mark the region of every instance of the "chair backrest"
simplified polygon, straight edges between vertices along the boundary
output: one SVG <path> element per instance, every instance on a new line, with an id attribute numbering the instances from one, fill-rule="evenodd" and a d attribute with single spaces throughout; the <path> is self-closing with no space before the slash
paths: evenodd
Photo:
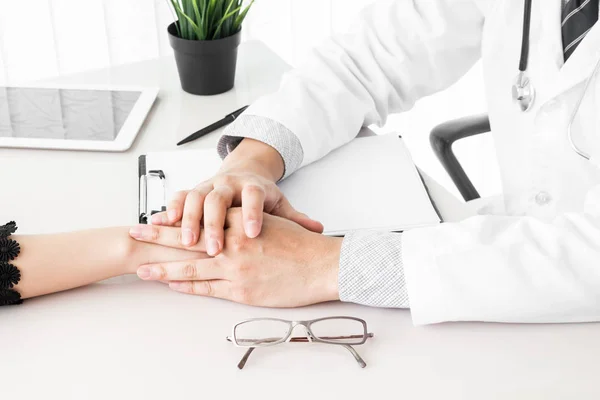
<path id="1" fill-rule="evenodd" d="M 488 132 L 491 130 L 488 114 L 479 115 L 462 118 L 446 122 L 435 127 L 430 134 L 430 143 L 436 155 L 463 197 L 467 201 L 480 198 L 479 194 L 456 157 L 452 149 L 453 143 L 464 138 Z"/>

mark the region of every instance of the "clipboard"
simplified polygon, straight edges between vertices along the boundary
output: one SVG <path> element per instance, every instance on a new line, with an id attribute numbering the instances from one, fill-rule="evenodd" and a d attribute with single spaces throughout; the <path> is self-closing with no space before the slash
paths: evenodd
<path id="1" fill-rule="evenodd" d="M 435 225 L 444 222 L 423 181 L 420 173 L 414 164 L 402 137 L 396 134 L 356 138 L 346 145 L 335 150 L 320 160 L 300 169 L 277 185 L 295 208 L 324 224 L 326 234 L 334 236 L 343 235 L 349 231 L 361 229 L 395 232 L 418 227 Z M 150 223 L 150 217 L 154 214 L 166 210 L 167 201 L 177 191 L 190 189 L 215 175 L 220 166 L 221 161 L 215 150 L 183 150 L 179 151 L 150 153 L 139 157 L 139 223 Z"/>
<path id="2" fill-rule="evenodd" d="M 167 203 L 165 186 L 166 176 L 162 170 L 154 170 L 146 171 L 146 155 L 141 155 L 138 160 L 139 193 L 138 194 L 139 201 L 138 206 L 138 222 L 142 224 L 148 224 L 148 218 L 154 214 L 159 212 L 166 211 L 167 207 L 166 206 Z M 163 206 L 161 206 L 160 210 L 148 210 L 148 180 L 158 180 L 162 186 L 164 195 L 163 198 Z"/>

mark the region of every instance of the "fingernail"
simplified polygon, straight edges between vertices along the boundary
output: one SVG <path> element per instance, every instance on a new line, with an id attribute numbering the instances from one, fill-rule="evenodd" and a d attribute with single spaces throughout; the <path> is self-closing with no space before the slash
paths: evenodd
<path id="1" fill-rule="evenodd" d="M 168 219 L 172 222 L 176 222 L 175 221 L 177 217 L 177 211 L 174 209 L 169 209 L 167 215 L 168 215 Z"/>
<path id="2" fill-rule="evenodd" d="M 182 232 L 182 243 L 184 246 L 188 246 L 192 244 L 194 235 L 191 229 L 187 228 L 184 228 Z"/>
<path id="3" fill-rule="evenodd" d="M 257 237 L 259 234 L 259 225 L 257 221 L 248 221 L 246 225 L 246 232 L 248 236 L 248 237 L 253 238 Z"/>
<path id="4" fill-rule="evenodd" d="M 207 250 L 208 254 L 212 256 L 217 254 L 219 251 L 219 242 L 215 239 L 209 239 L 208 243 L 207 244 Z"/>
<path id="5" fill-rule="evenodd" d="M 139 239 L 142 237 L 142 229 L 139 225 L 131 228 L 130 227 L 129 233 L 132 238 Z"/>
<path id="6" fill-rule="evenodd" d="M 181 290 L 184 288 L 184 284 L 181 282 L 170 282 L 169 285 L 170 288 L 174 290 Z"/>
<path id="7" fill-rule="evenodd" d="M 137 273 L 138 277 L 145 280 L 150 278 L 152 274 L 151 268 L 149 267 L 140 267 L 137 271 Z"/>

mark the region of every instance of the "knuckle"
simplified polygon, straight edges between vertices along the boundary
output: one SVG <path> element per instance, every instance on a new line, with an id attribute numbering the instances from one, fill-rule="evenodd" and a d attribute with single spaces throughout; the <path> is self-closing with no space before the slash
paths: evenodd
<path id="1" fill-rule="evenodd" d="M 161 264 L 160 264 L 156 266 L 156 270 L 158 273 L 158 279 L 162 280 L 166 280 L 167 276 L 167 272 L 165 267 Z"/>
<path id="2" fill-rule="evenodd" d="M 225 196 L 223 192 L 218 190 L 212 190 L 206 197 L 206 202 L 210 204 L 220 204 L 225 203 Z"/>
<path id="3" fill-rule="evenodd" d="M 220 176 L 216 179 L 216 183 L 220 186 L 234 186 L 237 180 L 233 175 L 227 174 L 225 174 Z"/>
<path id="4" fill-rule="evenodd" d="M 261 196 L 261 197 L 265 195 L 265 189 L 261 186 L 257 184 L 253 183 L 249 183 L 251 184 L 247 184 L 244 188 L 244 190 L 248 195 L 257 196 Z"/>
<path id="5" fill-rule="evenodd" d="M 150 235 L 150 240 L 153 241 L 158 241 L 160 238 L 160 227 L 156 226 L 157 225 L 152 225 L 152 229 Z"/>
<path id="6" fill-rule="evenodd" d="M 196 286 L 194 282 L 187 282 L 189 283 L 185 284 L 185 292 L 191 294 L 196 295 L 197 293 L 198 295 Z"/>
<path id="7" fill-rule="evenodd" d="M 206 195 L 202 188 L 196 188 L 192 191 L 194 192 L 194 197 L 195 195 L 197 199 L 201 201 L 204 199 L 205 199 Z"/>
<path id="8" fill-rule="evenodd" d="M 183 268 L 182 271 L 183 277 L 186 278 L 192 279 L 196 277 L 197 275 L 197 268 L 195 264 L 193 263 L 186 263 Z"/>
<path id="9" fill-rule="evenodd" d="M 230 244 L 231 248 L 234 252 L 241 252 L 246 248 L 247 244 L 247 238 L 243 235 L 232 235 L 228 238 L 227 243 Z"/>
<path id="10" fill-rule="evenodd" d="M 201 212 L 201 208 L 188 203 L 184 208 L 183 218 L 183 222 L 184 221 L 188 223 L 199 220 L 199 217 Z"/>
<path id="11" fill-rule="evenodd" d="M 218 230 L 223 230 L 223 223 L 218 223 L 220 222 L 213 218 L 209 218 L 205 219 L 204 224 L 205 230 L 213 232 L 211 234 L 211 235 L 215 235 L 220 231 Z"/>
<path id="12" fill-rule="evenodd" d="M 210 180 L 206 181 L 204 181 L 195 186 L 194 189 L 196 191 L 201 191 L 207 187 L 207 185 L 211 185 L 212 184 Z"/>
<path id="13" fill-rule="evenodd" d="M 186 214 L 182 221 L 182 226 L 184 227 L 191 228 L 195 226 L 197 227 L 200 223 L 199 216 L 189 214 Z"/>
<path id="14" fill-rule="evenodd" d="M 214 288 L 212 283 L 210 282 L 212 281 L 203 281 L 202 286 L 202 294 L 206 296 L 210 296 L 210 297 L 214 296 Z"/>
<path id="15" fill-rule="evenodd" d="M 173 197 L 175 199 L 174 202 L 176 202 L 176 199 L 184 199 L 187 197 L 188 191 L 180 190 L 175 193 Z"/>

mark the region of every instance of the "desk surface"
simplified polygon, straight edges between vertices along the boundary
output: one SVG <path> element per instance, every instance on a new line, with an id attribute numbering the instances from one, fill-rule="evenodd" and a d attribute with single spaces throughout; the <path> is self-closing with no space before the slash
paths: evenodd
<path id="1" fill-rule="evenodd" d="M 260 42 L 248 42 L 241 46 L 235 89 L 218 96 L 195 96 L 181 91 L 173 56 L 84 73 L 56 79 L 54 83 L 126 85 L 160 87 L 158 98 L 140 133 L 129 151 L 121 153 L 70 151 L 0 149 L 0 172 L 3 188 L 11 188 L 0 196 L 0 220 L 19 220 L 20 233 L 46 233 L 108 226 L 129 225 L 137 222 L 137 200 L 138 194 L 137 159 L 139 155 L 153 151 L 168 151 L 177 149 L 176 143 L 201 127 L 208 125 L 264 94 L 277 90 L 281 76 L 290 66 Z M 180 149 L 214 148 L 220 133 L 216 132 L 182 147 Z"/>
<path id="2" fill-rule="evenodd" d="M 142 282 L 133 276 L 28 301 L 23 306 L 0 308 L 0 399 L 167 399 L 190 398 L 229 399 L 262 398 L 304 399 L 427 398 L 462 399 L 529 399 L 599 398 L 598 378 L 600 324 L 554 325 L 447 324 L 413 328 L 408 310 L 375 309 L 351 304 L 331 303 L 291 310 L 258 309 L 214 299 L 187 296 L 172 292 L 161 284 Z M 161 85 L 161 94 L 150 118 L 130 152 L 117 154 L 51 151 L 0 150 L 0 173 L 12 191 L 0 195 L 0 220 L 15 218 L 26 232 L 46 232 L 135 223 L 137 191 L 136 155 L 149 151 L 174 149 L 178 139 L 277 86 L 281 74 L 288 68 L 278 57 L 257 42 L 242 45 L 236 90 L 211 98 L 194 97 L 180 91 L 172 59 L 168 58 L 92 72 L 60 80 L 74 82 Z M 307 319 L 333 315 L 351 315 L 365 318 L 376 337 L 357 349 L 369 365 L 361 370 L 343 348 L 316 344 L 290 344 L 255 351 L 243 372 L 235 367 L 244 351 L 224 341 L 234 323 L 245 318 L 267 316 L 291 319 Z M 426 176 L 425 180 L 445 220 L 459 220 L 469 213 L 463 204 Z M 195 147 L 213 147 L 218 136 L 217 132 L 191 145 Z"/>

